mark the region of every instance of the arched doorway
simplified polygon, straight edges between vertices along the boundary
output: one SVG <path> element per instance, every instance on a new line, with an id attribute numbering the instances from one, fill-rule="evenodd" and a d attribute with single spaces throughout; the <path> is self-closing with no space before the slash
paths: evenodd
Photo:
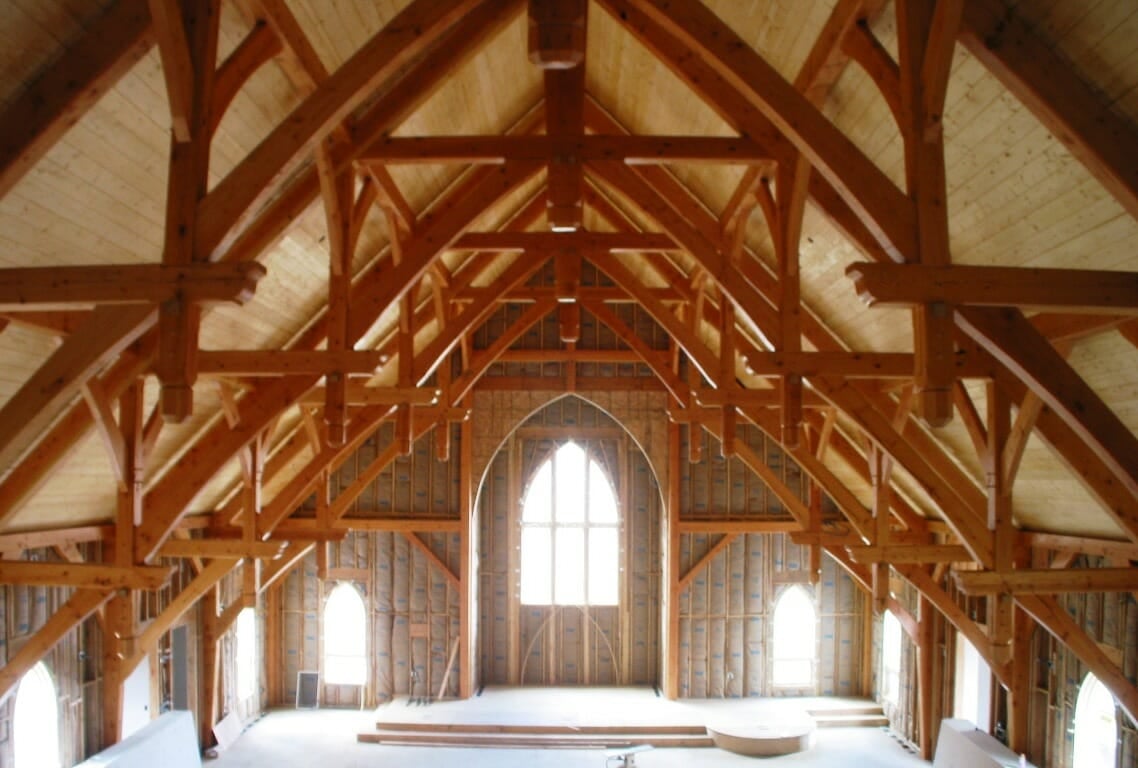
<path id="1" fill-rule="evenodd" d="M 52 677 L 43 662 L 39 662 L 21 678 L 16 694 L 13 717 L 14 761 L 15 768 L 60 768 L 58 695 Z"/>
<path id="2" fill-rule="evenodd" d="M 557 400 L 534 413 L 507 438 L 489 464 L 479 492 L 479 608 L 478 637 L 480 683 L 502 685 L 652 685 L 659 680 L 660 498 L 655 476 L 643 452 L 619 423 L 590 403 L 572 396 Z"/>
<path id="3" fill-rule="evenodd" d="M 1080 688 L 1075 707 L 1072 768 L 1113 768 L 1117 763 L 1118 728 L 1114 698 L 1106 688 L 1092 673 L 1088 673 Z"/>

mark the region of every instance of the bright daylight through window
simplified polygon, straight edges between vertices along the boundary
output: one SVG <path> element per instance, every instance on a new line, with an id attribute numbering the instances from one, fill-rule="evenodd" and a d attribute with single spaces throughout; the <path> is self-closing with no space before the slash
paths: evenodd
<path id="1" fill-rule="evenodd" d="M 362 685 L 366 680 L 367 667 L 366 656 L 366 613 L 363 600 L 356 588 L 348 583 L 339 583 L 330 593 L 325 604 L 323 624 L 324 638 L 324 682 L 329 684 Z"/>
<path id="2" fill-rule="evenodd" d="M 17 688 L 12 725 L 14 733 L 14 768 L 60 768 L 58 723 L 59 716 L 57 692 L 51 674 L 41 661 L 24 675 Z"/>
<path id="3" fill-rule="evenodd" d="M 802 587 L 792 587 L 785 590 L 777 601 L 773 617 L 773 682 L 775 686 L 790 687 L 807 687 L 813 685 L 816 629 L 816 614 L 811 598 Z"/>
<path id="4" fill-rule="evenodd" d="M 523 500 L 521 543 L 521 602 L 530 605 L 616 605 L 618 600 L 619 564 L 619 516 L 613 487 L 601 466 L 576 443 L 568 442 L 560 447 L 534 474 Z"/>

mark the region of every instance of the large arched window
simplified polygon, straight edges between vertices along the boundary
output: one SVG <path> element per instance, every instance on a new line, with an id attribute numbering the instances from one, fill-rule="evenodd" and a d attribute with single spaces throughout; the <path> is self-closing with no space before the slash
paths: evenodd
<path id="1" fill-rule="evenodd" d="M 238 615 L 236 623 L 236 649 L 235 653 L 236 673 L 236 690 L 238 699 L 243 702 L 252 697 L 256 687 L 257 673 L 256 625 L 254 608 L 246 607 Z"/>
<path id="2" fill-rule="evenodd" d="M 43 663 L 39 662 L 21 678 L 16 694 L 13 717 L 14 761 L 15 768 L 60 768 L 59 742 L 59 717 L 57 692 L 51 675 Z"/>
<path id="3" fill-rule="evenodd" d="M 534 474 L 523 500 L 521 543 L 521 603 L 532 605 L 616 605 L 618 601 L 619 565 L 619 520 L 616 497 L 613 488 L 601 466 L 576 443 L 568 442 L 560 447 Z"/>
<path id="4" fill-rule="evenodd" d="M 1073 768 L 1113 768 L 1117 763 L 1118 726 L 1116 720 L 1116 706 L 1112 695 L 1093 674 L 1087 673 L 1077 697 L 1074 717 Z"/>
<path id="5" fill-rule="evenodd" d="M 364 685 L 367 673 L 366 648 L 366 612 L 364 602 L 356 588 L 348 583 L 341 583 L 332 589 L 325 604 L 323 624 L 324 656 L 323 672 L 325 684 Z"/>
<path id="6" fill-rule="evenodd" d="M 811 687 L 814 683 L 814 667 L 816 651 L 816 612 L 811 598 L 803 588 L 795 586 L 785 590 L 777 601 L 773 615 L 772 681 L 775 686 L 790 687 Z"/>
<path id="7" fill-rule="evenodd" d="M 902 641 L 902 630 L 899 620 L 889 611 L 884 611 L 882 620 L 881 695 L 883 700 L 894 706 L 898 705 L 899 697 L 900 675 L 900 664 Z"/>

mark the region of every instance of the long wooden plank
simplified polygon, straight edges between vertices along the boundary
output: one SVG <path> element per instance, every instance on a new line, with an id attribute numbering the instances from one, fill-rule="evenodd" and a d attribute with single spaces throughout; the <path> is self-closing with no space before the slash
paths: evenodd
<path id="1" fill-rule="evenodd" d="M 976 571 L 956 572 L 954 576 L 961 591 L 967 595 L 986 595 L 1004 593 L 1020 595 L 1055 594 L 1071 592 L 1126 592 L 1138 590 L 1138 567 L 1112 568 L 1019 569 L 1000 572 L 996 571 Z"/>
<path id="2" fill-rule="evenodd" d="M 106 92 L 148 52 L 155 42 L 146 0 L 118 0 L 90 24 L 80 39 L 66 50 L 17 97 L 0 118 L 0 196 L 5 195 Z"/>
<path id="3" fill-rule="evenodd" d="M 1098 314 L 1138 314 L 1138 273 L 1112 270 L 1096 270 L 959 265 L 887 264 L 858 262 L 848 266 L 846 272 L 859 296 L 871 307 L 905 307 L 932 302 L 981 306 L 1014 306 L 1022 309 L 1041 310 L 1047 309 Z"/>
<path id="4" fill-rule="evenodd" d="M 502 164 L 508 159 L 547 162 L 558 156 L 573 155 L 578 161 L 615 160 L 631 164 L 708 163 L 736 164 L 770 162 L 768 153 L 752 140 L 743 137 L 662 136 L 536 136 L 460 136 L 386 137 L 370 145 L 360 159 L 365 162 L 376 161 L 388 164 L 443 163 L 476 164 Z"/>
<path id="5" fill-rule="evenodd" d="M 118 566 L 95 563 L 62 563 L 0 560 L 0 583 L 35 585 L 40 586 L 70 586 L 86 589 L 122 589 L 155 590 L 164 585 L 171 576 L 171 568 L 159 566 Z"/>
<path id="6" fill-rule="evenodd" d="M 19 682 L 23 675 L 35 665 L 60 640 L 98 610 L 112 595 L 114 591 L 82 589 L 75 592 L 19 650 L 9 657 L 6 664 L 0 670 L 0 699 L 5 698 Z"/>
<path id="7" fill-rule="evenodd" d="M 40 309 L 69 309 L 100 305 L 160 303 L 176 299 L 193 303 L 234 302 L 243 304 L 252 298 L 257 283 L 266 273 L 265 267 L 257 262 L 232 262 L 221 264 L 152 264 L 102 265 L 75 267 L 24 267 L 0 269 L 0 311 L 10 311 L 34 306 Z"/>
<path id="8" fill-rule="evenodd" d="M 723 534 L 719 540 L 706 552 L 679 579 L 677 583 L 677 591 L 682 592 L 716 556 L 726 549 L 739 534 L 727 532 Z"/>
<path id="9" fill-rule="evenodd" d="M 416 0 L 394 18 L 303 102 L 206 196 L 200 211 L 199 243 L 203 252 L 211 253 L 238 221 L 242 219 L 258 200 L 264 200 L 275 188 L 274 179 L 281 178 L 293 170 L 305 153 L 333 127 L 342 122 L 370 94 L 423 51 L 461 17 L 477 7 L 477 0 Z"/>

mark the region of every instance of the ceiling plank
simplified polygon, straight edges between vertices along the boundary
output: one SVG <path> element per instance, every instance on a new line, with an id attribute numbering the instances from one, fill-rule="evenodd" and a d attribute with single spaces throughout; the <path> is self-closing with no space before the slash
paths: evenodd
<path id="1" fill-rule="evenodd" d="M 812 166 L 832 184 L 887 251 L 903 255 L 917 253 L 914 204 L 812 104 L 710 10 L 696 0 L 673 0 L 667 3 L 649 0 L 630 0 L 630 4 L 644 16 L 635 21 L 628 15 L 628 5 L 621 0 L 603 0 L 600 4 L 650 48 L 661 33 L 675 37 L 693 51 L 697 51 L 720 76 L 756 108 L 809 159 Z M 657 55 L 674 68 L 685 69 L 694 57 L 689 54 L 669 61 L 670 49 L 656 48 Z"/>
<path id="2" fill-rule="evenodd" d="M 151 49 L 155 41 L 146 0 L 118 0 L 88 26 L 80 39 L 68 48 L 13 101 L 0 119 L 0 197 L 5 196 L 25 174 L 40 161 L 65 133 Z"/>
<path id="3" fill-rule="evenodd" d="M 1086 82 L 1062 56 L 1052 43 L 1041 38 L 1018 13 L 999 0 L 967 0 L 959 35 L 961 43 L 1078 159 L 1131 216 L 1138 217 L 1138 130 L 1097 88 Z"/>
<path id="4" fill-rule="evenodd" d="M 81 386 L 109 361 L 113 359 L 155 323 L 157 312 L 153 305 L 126 308 L 108 307 L 97 309 L 88 323 L 67 339 L 0 409 L 0 467 L 12 467 L 18 458 L 44 433 L 63 407 L 79 394 Z"/>
<path id="5" fill-rule="evenodd" d="M 1007 308 L 960 307 L 957 311 L 957 325 L 976 342 L 1006 366 L 1052 409 L 1081 439 L 1089 450 L 1113 472 L 1117 481 L 1134 497 L 1138 497 L 1138 439 L 1056 349 L 1035 330 L 1018 310 Z M 1132 505 L 1128 513 L 1120 515 L 1112 508 L 1108 509 L 1128 535 L 1138 541 L 1138 505 Z"/>
<path id="6" fill-rule="evenodd" d="M 476 0 L 416 0 L 395 17 L 306 99 L 212 190 L 201 203 L 198 239 L 203 252 L 212 253 L 230 231 L 253 207 L 276 189 L 275 179 L 282 178 L 294 169 L 305 153 L 354 110 L 360 102 L 385 82 L 398 75 L 399 69 L 425 50 L 459 19 L 477 6 Z"/>

